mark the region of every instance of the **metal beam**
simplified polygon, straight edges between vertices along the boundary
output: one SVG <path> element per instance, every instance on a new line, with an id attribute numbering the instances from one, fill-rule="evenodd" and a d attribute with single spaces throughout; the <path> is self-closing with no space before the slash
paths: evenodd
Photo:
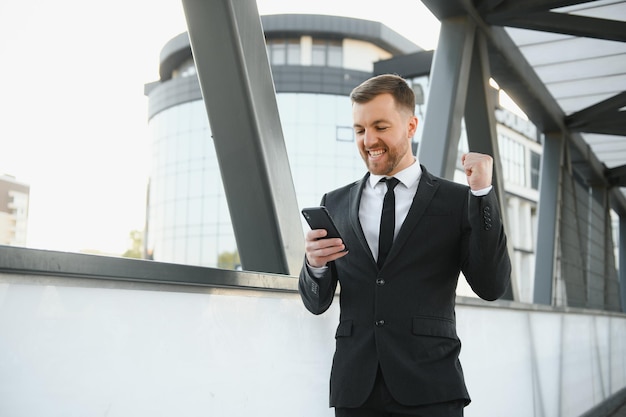
<path id="1" fill-rule="evenodd" d="M 597 119 L 589 123 L 583 127 L 573 129 L 573 131 L 618 136 L 626 136 L 626 113 L 624 114 L 618 114 Z"/>
<path id="2" fill-rule="evenodd" d="M 518 16 L 522 14 L 525 14 L 544 11 L 591 2 L 595 0 L 526 0 L 522 1 L 516 0 L 501 0 L 497 1 L 491 1 L 486 4 L 487 7 L 480 7 L 484 1 L 476 7 L 483 13 L 489 11 L 488 13 L 490 17 L 499 18 L 506 18 L 512 16 Z"/>
<path id="3" fill-rule="evenodd" d="M 506 234 L 509 236 L 509 224 L 507 215 L 503 173 L 498 144 L 494 110 L 495 104 L 492 99 L 492 88 L 489 83 L 490 76 L 487 46 L 483 34 L 478 31 L 475 36 L 469 77 L 465 111 L 465 123 L 470 151 L 484 153 L 492 156 L 494 162 L 493 185 L 498 198 Z M 514 275 L 511 278 L 512 283 L 503 298 L 514 300 L 520 300 L 519 293 L 519 283 Z M 509 255 L 513 260 L 513 251 L 511 245 L 508 245 Z"/>
<path id="4" fill-rule="evenodd" d="M 513 27 L 583 37 L 622 42 L 626 42 L 626 23 L 622 21 L 611 20 L 556 12 L 538 12 L 534 13 L 517 15 L 509 18 L 503 18 L 496 15 L 489 15 L 485 17 L 486 22 L 493 25 Z"/>
<path id="5" fill-rule="evenodd" d="M 620 165 L 622 166 L 615 167 L 611 169 L 608 169 L 606 174 L 608 182 L 613 186 L 626 187 L 626 165 Z"/>
<path id="6" fill-rule="evenodd" d="M 458 151 L 458 145 L 461 129 L 461 120 L 464 113 L 475 31 L 475 26 L 467 17 L 446 19 L 441 22 L 440 34 L 437 48 L 434 55 L 431 71 L 431 84 L 423 130 L 422 140 L 419 146 L 419 160 L 424 162 L 434 174 L 449 179 L 453 179 Z"/>
<path id="7" fill-rule="evenodd" d="M 588 122 L 593 120 L 599 116 L 609 113 L 618 112 L 622 107 L 626 106 L 626 90 L 614 96 L 578 111 L 566 117 L 566 121 L 569 128 L 573 128 L 581 126 Z"/>
<path id="8" fill-rule="evenodd" d="M 255 0 L 183 0 L 190 41 L 202 92 L 209 119 L 240 258 L 245 270 L 295 275 L 303 259 L 303 231 L 280 122 L 275 94 L 259 15 Z"/>
<path id="9" fill-rule="evenodd" d="M 622 312 L 626 313 L 626 216 L 620 216 L 619 223 L 619 250 L 618 254 L 619 264 L 619 270 L 618 268 L 621 297 L 621 308 Z"/>
<path id="10" fill-rule="evenodd" d="M 494 158 L 494 173 L 493 182 L 501 207 L 505 207 L 504 202 L 504 183 L 497 139 L 496 123 L 494 111 L 496 106 L 492 99 L 491 88 L 489 82 L 490 74 L 486 43 L 481 33 L 477 33 L 474 43 L 465 109 L 465 122 L 469 148 L 472 151 L 484 153 L 490 155 Z"/>
<path id="11" fill-rule="evenodd" d="M 551 132 L 564 131 L 563 112 L 539 77 L 510 37 L 502 27 L 490 27 L 486 32 L 490 50 L 489 59 L 491 64 L 492 76 L 496 81 L 528 116 L 531 121 L 543 132 Z"/>
<path id="12" fill-rule="evenodd" d="M 540 193 L 538 203 L 538 216 L 535 269 L 534 298 L 534 303 L 552 305 L 553 291 L 553 278 L 555 269 L 558 213 L 559 201 L 561 193 L 560 181 L 561 173 L 561 164 L 563 156 L 564 142 L 562 134 L 546 134 L 543 149 L 540 176 Z"/>

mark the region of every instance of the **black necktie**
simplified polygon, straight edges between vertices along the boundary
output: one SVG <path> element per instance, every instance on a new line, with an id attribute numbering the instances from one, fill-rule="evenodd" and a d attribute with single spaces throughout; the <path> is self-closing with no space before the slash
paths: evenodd
<path id="1" fill-rule="evenodd" d="M 393 177 L 389 178 L 384 178 L 379 181 L 387 183 L 387 191 L 384 197 L 383 204 L 380 226 L 378 256 L 377 262 L 379 269 L 382 267 L 389 252 L 393 242 L 395 226 L 395 198 L 394 189 L 399 182 L 399 180 Z"/>

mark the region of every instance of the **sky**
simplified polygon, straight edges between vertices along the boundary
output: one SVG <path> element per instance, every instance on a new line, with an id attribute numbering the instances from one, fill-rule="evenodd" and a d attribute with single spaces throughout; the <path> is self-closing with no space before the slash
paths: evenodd
<path id="1" fill-rule="evenodd" d="M 7 174 L 30 186 L 30 199 L 27 247 L 67 251 L 97 251 L 119 255 L 129 248 L 129 233 L 144 228 L 146 195 L 150 164 L 150 145 L 144 84 L 158 80 L 159 53 L 166 42 L 187 29 L 181 0 L 111 0 L 100 2 L 80 0 L 31 0 L 1 0 L 0 5 L 0 175 Z M 426 50 L 436 48 L 440 24 L 419 0 L 302 1 L 292 0 L 257 0 L 259 14 L 298 13 L 328 14 L 380 21 Z"/>

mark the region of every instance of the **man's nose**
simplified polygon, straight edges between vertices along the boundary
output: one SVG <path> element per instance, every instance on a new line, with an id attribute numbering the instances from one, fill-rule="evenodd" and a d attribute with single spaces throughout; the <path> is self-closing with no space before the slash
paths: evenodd
<path id="1" fill-rule="evenodd" d="M 367 147 L 368 146 L 376 143 L 377 141 L 375 137 L 374 132 L 370 129 L 365 129 L 363 136 L 364 145 Z"/>

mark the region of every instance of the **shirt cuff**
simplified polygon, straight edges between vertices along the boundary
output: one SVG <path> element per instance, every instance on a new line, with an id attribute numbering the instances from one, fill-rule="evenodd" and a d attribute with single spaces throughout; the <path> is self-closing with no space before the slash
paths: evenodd
<path id="1" fill-rule="evenodd" d="M 486 188 L 485 188 L 478 190 L 470 190 L 473 195 L 479 197 L 485 196 L 486 195 L 492 190 L 493 186 L 492 187 L 491 185 Z"/>
<path id="2" fill-rule="evenodd" d="M 328 268 L 328 266 L 327 265 L 320 267 L 314 267 L 310 265 L 309 264 L 307 259 L 306 264 L 307 268 L 309 272 L 313 277 L 318 279 L 323 277 L 326 272 Z"/>

